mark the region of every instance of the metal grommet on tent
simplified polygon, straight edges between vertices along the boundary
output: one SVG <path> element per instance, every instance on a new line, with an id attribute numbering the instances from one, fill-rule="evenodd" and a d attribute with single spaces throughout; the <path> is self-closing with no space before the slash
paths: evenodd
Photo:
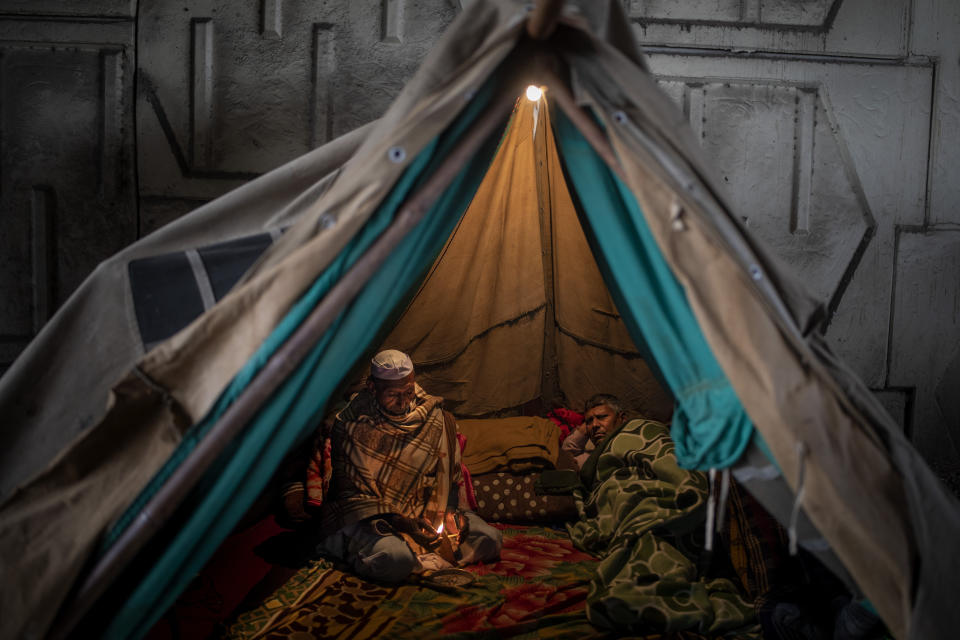
<path id="1" fill-rule="evenodd" d="M 399 163 L 403 162 L 406 158 L 406 152 L 404 148 L 399 146 L 396 146 L 389 149 L 388 154 L 388 158 L 392 161 L 390 162 Z"/>
<path id="2" fill-rule="evenodd" d="M 331 213 L 326 213 L 321 216 L 319 220 L 318 225 L 321 230 L 325 230 L 333 227 L 336 223 L 336 219 Z"/>
<path id="3" fill-rule="evenodd" d="M 686 230 L 686 225 L 683 219 L 683 216 L 685 212 L 681 204 L 676 201 L 672 201 L 670 209 L 670 218 L 672 227 L 674 231 L 682 231 Z"/>
<path id="4" fill-rule="evenodd" d="M 625 124 L 628 120 L 627 116 L 624 111 L 617 110 L 613 114 L 613 119 L 619 124 Z"/>
<path id="5" fill-rule="evenodd" d="M 755 264 L 749 266 L 749 274 L 753 280 L 758 281 L 762 279 L 763 275 L 761 270 L 759 266 Z"/>

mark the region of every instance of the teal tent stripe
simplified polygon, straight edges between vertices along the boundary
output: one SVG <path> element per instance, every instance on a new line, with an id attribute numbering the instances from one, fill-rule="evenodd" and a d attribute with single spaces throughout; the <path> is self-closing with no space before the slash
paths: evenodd
<path id="1" fill-rule="evenodd" d="M 693 469 L 725 468 L 737 461 L 750 441 L 753 426 L 708 345 L 679 283 L 661 253 L 633 194 L 610 170 L 572 123 L 558 110 L 553 119 L 561 160 L 589 242 L 608 288 L 634 341 L 656 364 L 655 369 L 674 395 L 676 403 L 671 429 L 680 466 Z"/>
<path id="2" fill-rule="evenodd" d="M 292 334 L 306 318 L 319 301 L 388 226 L 392 219 L 392 215 L 412 189 L 416 179 L 424 170 L 436 151 L 437 141 L 433 141 L 411 164 L 379 209 L 317 279 L 238 373 L 220 397 L 208 416 L 188 432 L 171 456 L 110 530 L 101 546 L 101 555 L 113 544 L 203 438 L 219 418 L 244 390 L 266 364 L 271 356 Z"/>
<path id="3" fill-rule="evenodd" d="M 258 496 L 289 449 L 315 428 L 328 399 L 360 355 L 374 346 L 387 328 L 391 314 L 401 310 L 436 257 L 476 192 L 499 140 L 495 136 L 464 168 L 415 229 L 410 232 L 357 297 L 340 315 L 298 368 L 277 391 L 230 450 L 204 480 L 205 490 L 198 496 L 189 517 L 113 619 L 105 634 L 109 638 L 139 637 L 147 632 L 205 563 Z M 214 423 L 255 375 L 276 348 L 295 330 L 313 307 L 388 224 L 407 195 L 428 176 L 433 173 L 489 101 L 491 91 L 487 87 L 474 99 L 454 125 L 417 157 L 398 184 L 361 233 L 318 280 L 242 370 L 198 428 L 204 430 Z"/>

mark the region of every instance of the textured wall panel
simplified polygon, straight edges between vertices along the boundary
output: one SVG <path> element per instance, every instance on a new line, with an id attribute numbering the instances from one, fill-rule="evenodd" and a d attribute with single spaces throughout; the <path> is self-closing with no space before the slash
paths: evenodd
<path id="1" fill-rule="evenodd" d="M 652 22 L 720 22 L 739 23 L 742 18 L 742 6 L 745 0 L 688 0 L 684 2 L 676 2 L 672 0 L 626 0 L 625 5 L 629 16 L 634 19 Z"/>
<path id="2" fill-rule="evenodd" d="M 335 76 L 337 63 L 335 32 L 331 24 L 316 24 L 314 28 L 313 53 L 312 100 L 310 115 L 311 146 L 316 147 L 333 139 L 334 111 L 333 107 L 334 99 Z"/>
<path id="3" fill-rule="evenodd" d="M 778 52 L 852 54 L 868 57 L 901 56 L 906 54 L 910 21 L 910 1 L 906 0 L 721 0 L 710 2 L 648 2 L 644 0 L 625 0 L 639 43 L 649 46 L 667 45 L 725 49 L 746 52 L 763 51 Z"/>
<path id="4" fill-rule="evenodd" d="M 926 457 L 939 466 L 946 466 L 960 457 L 960 421 L 960 345 L 960 289 L 957 284 L 960 271 L 960 229 L 935 229 L 923 230 L 906 228 L 899 230 L 897 238 L 897 257 L 892 316 L 890 321 L 891 343 L 890 366 L 890 385 L 916 388 L 916 399 L 913 418 L 913 437 L 916 444 Z"/>
<path id="5" fill-rule="evenodd" d="M 687 0 L 683 2 L 672 0 L 626 0 L 624 4 L 630 18 L 646 23 L 682 23 L 686 28 L 691 24 L 728 23 L 740 26 L 758 25 L 826 30 L 843 0 Z"/>
<path id="6" fill-rule="evenodd" d="M 0 219 L 4 232 L 0 237 L 0 343 L 0 366 L 5 367 L 28 339 L 35 334 L 96 264 L 136 238 L 136 218 L 131 157 L 132 152 L 129 63 L 121 43 L 90 44 L 108 31 L 71 22 L 45 23 L 2 20 L 0 31 L 6 38 L 0 48 Z M 30 38 L 30 42 L 17 42 L 17 36 Z"/>
<path id="7" fill-rule="evenodd" d="M 127 18 L 135 16 L 137 0 L 0 0 L 0 13 L 29 16 L 51 16 L 75 18 L 84 17 L 92 17 Z"/>
<path id="8" fill-rule="evenodd" d="M 904 431 L 908 438 L 912 436 L 911 430 L 908 425 L 912 427 L 912 423 L 908 416 L 912 411 L 914 399 L 914 389 L 908 389 L 902 390 L 894 389 L 886 389 L 882 390 L 872 390 L 876 397 L 895 421 Z"/>
<path id="9" fill-rule="evenodd" d="M 833 17 L 843 3 L 843 0 L 753 0 L 758 5 L 758 22 L 768 25 L 777 25 L 785 27 L 810 27 L 818 29 L 825 29 L 832 21 Z M 745 0 L 744 4 L 751 4 L 749 0 Z"/>
<path id="10" fill-rule="evenodd" d="M 283 22 L 284 4 L 283 0 L 262 0 L 262 22 L 261 33 L 264 38 L 269 39 L 280 39 L 283 35 Z"/>
<path id="11" fill-rule="evenodd" d="M 931 130 L 929 224 L 960 224 L 960 182 L 957 178 L 960 161 L 960 146 L 957 142 L 960 129 L 960 24 L 960 2 L 949 2 L 942 0 L 916 0 L 914 4 L 913 23 L 914 34 L 911 41 L 914 49 L 913 53 L 934 56 L 940 71 L 936 76 L 935 92 L 932 98 L 934 105 L 934 122 Z"/>
<path id="12" fill-rule="evenodd" d="M 923 222 L 931 66 L 871 65 L 852 60 L 822 61 L 740 59 L 736 57 L 656 54 L 649 61 L 670 95 L 684 107 L 733 203 L 751 231 L 764 240 L 802 276 L 833 312 L 827 335 L 832 345 L 873 388 L 885 388 L 889 306 L 895 225 Z"/>
<path id="13" fill-rule="evenodd" d="M 139 205 L 140 227 L 141 235 L 146 235 L 154 231 L 184 215 L 206 204 L 210 200 L 206 199 L 162 197 L 145 196 L 140 198 Z"/>
<path id="14" fill-rule="evenodd" d="M 139 58 L 141 83 L 138 98 L 138 147 L 140 162 L 140 188 L 142 195 L 209 199 L 379 116 L 401 89 L 440 32 L 458 10 L 453 3 L 394 0 L 318 3 L 307 0 L 207 0 L 191 3 L 160 1 L 142 5 L 139 14 Z"/>
<path id="15" fill-rule="evenodd" d="M 16 358 L 27 345 L 27 340 L 10 337 L 0 336 L 0 377 L 5 372 Z"/>
<path id="16" fill-rule="evenodd" d="M 406 0 L 381 0 L 381 41 L 389 43 L 402 43 L 403 41 L 405 22 L 405 10 Z"/>
<path id="17" fill-rule="evenodd" d="M 847 154 L 831 127 L 816 87 L 800 87 L 777 85 L 728 83 L 706 85 L 703 129 L 704 148 L 719 168 L 723 181 L 734 184 L 732 199 L 751 231 L 763 239 L 809 283 L 814 293 L 823 300 L 839 299 L 846 280 L 856 265 L 858 248 L 875 225 L 852 167 L 848 166 Z"/>

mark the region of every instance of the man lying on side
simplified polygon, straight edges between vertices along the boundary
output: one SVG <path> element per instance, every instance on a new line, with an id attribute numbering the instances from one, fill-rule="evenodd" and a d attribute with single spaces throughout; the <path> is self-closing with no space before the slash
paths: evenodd
<path id="1" fill-rule="evenodd" d="M 622 406 L 614 396 L 598 395 L 586 402 L 586 423 L 565 439 L 563 447 L 575 454 L 581 466 L 579 477 L 584 485 L 574 492 L 580 519 L 567 527 L 575 546 L 602 557 L 590 587 L 586 616 L 595 625 L 631 635 L 690 631 L 714 637 L 735 630 L 749 631 L 755 617 L 752 604 L 743 599 L 732 579 L 701 573 L 705 517 L 710 496 L 708 480 L 702 472 L 679 468 L 667 424 L 642 418 L 627 421 Z"/>

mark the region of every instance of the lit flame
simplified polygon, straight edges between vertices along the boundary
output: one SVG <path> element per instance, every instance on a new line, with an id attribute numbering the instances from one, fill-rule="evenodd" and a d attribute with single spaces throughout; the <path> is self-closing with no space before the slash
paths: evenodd
<path id="1" fill-rule="evenodd" d="M 527 99 L 533 102 L 537 101 L 541 98 L 542 92 L 541 88 L 535 85 L 529 85 L 526 90 L 526 94 Z"/>
<path id="2" fill-rule="evenodd" d="M 443 529 L 443 523 L 441 523 L 439 527 L 437 529 L 437 533 L 438 535 L 442 533 Z"/>

